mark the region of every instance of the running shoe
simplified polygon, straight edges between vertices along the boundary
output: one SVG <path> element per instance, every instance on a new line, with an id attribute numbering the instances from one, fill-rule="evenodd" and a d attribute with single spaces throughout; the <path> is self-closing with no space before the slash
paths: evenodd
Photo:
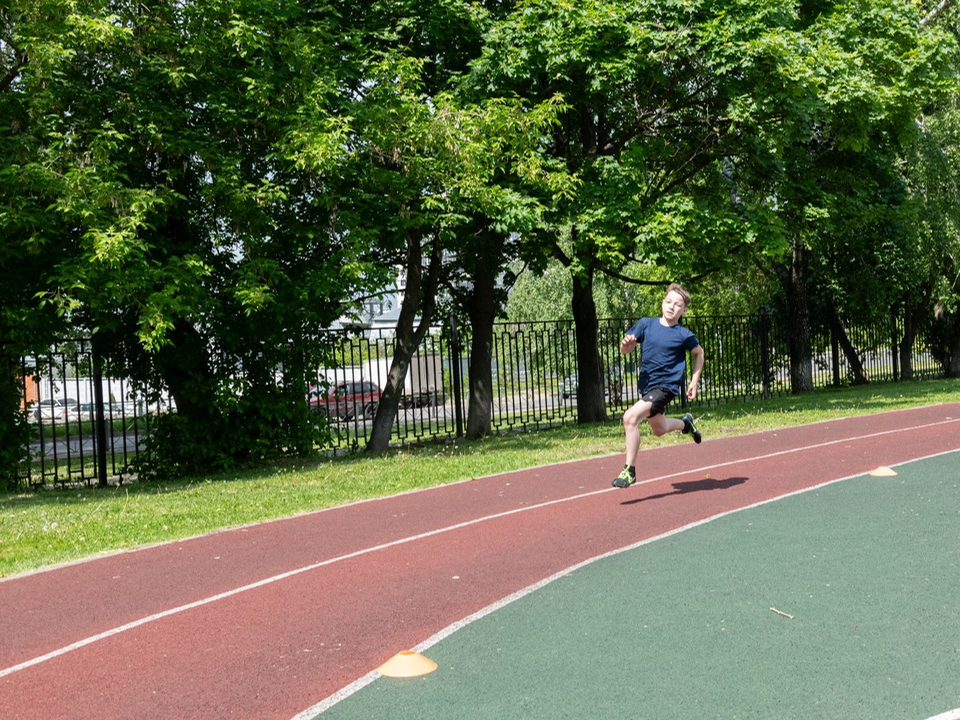
<path id="1" fill-rule="evenodd" d="M 700 432 L 694 423 L 693 417 L 689 412 L 683 416 L 684 427 L 683 432 L 685 434 L 692 434 L 693 439 L 697 444 L 701 443 L 702 437 Z"/>
<path id="2" fill-rule="evenodd" d="M 613 479 L 612 484 L 613 487 L 622 488 L 627 488 L 636 482 L 636 478 L 634 474 L 630 472 L 629 468 L 625 465 L 619 475 Z"/>

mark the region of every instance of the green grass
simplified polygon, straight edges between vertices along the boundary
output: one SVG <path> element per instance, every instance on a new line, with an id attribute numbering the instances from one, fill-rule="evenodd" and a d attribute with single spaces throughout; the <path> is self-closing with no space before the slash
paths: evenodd
<path id="1" fill-rule="evenodd" d="M 306 462 L 294 462 L 241 472 L 170 482 L 137 483 L 107 488 L 36 490 L 0 494 L 0 577 L 115 550 L 141 546 L 372 498 L 533 466 L 623 452 L 623 434 L 617 417 L 606 423 L 586 426 L 566 426 L 543 431 L 493 437 L 483 441 L 393 450 L 381 457 L 352 456 Z M 960 402 L 960 380 L 941 380 L 851 388 L 769 400 L 696 409 L 706 440 L 843 417 L 945 402 Z M 658 439 L 643 430 L 643 448 L 689 441 L 675 433 Z"/>

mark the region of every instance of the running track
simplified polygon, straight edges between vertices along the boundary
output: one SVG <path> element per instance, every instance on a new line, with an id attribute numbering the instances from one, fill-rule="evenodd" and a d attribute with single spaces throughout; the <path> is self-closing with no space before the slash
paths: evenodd
<path id="1" fill-rule="evenodd" d="M 499 475 L 133 551 L 0 581 L 0 707 L 5 718 L 291 718 L 370 672 L 399 651 L 409 649 L 469 615 L 575 564 L 718 514 L 840 478 L 960 448 L 960 403 L 834 421 L 752 435 L 670 446 L 641 452 L 640 483 L 625 491 L 608 486 L 623 462 L 620 454 Z"/>

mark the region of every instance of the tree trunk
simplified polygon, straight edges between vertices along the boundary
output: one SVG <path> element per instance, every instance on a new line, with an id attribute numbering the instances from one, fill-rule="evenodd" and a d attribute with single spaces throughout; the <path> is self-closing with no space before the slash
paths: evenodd
<path id="1" fill-rule="evenodd" d="M 899 344 L 899 355 L 901 372 L 900 379 L 905 380 L 910 380 L 914 379 L 913 362 L 913 350 L 915 341 L 923 324 L 925 314 L 932 311 L 934 293 L 942 273 L 939 268 L 928 276 L 922 287 L 922 292 L 915 292 L 909 296 L 904 305 L 904 332 Z"/>
<path id="2" fill-rule="evenodd" d="M 211 369 L 207 339 L 189 323 L 180 319 L 170 333 L 170 343 L 161 347 L 156 354 L 155 367 L 167 386 L 175 403 L 178 415 L 190 422 L 208 423 L 214 421 L 213 402 L 216 393 L 214 375 Z"/>
<path id="3" fill-rule="evenodd" d="M 432 322 L 436 306 L 436 295 L 439 278 L 441 255 L 438 236 L 433 236 L 430 262 L 426 278 L 423 272 L 423 253 L 421 245 L 422 237 L 414 233 L 407 236 L 406 271 L 406 285 L 395 332 L 395 349 L 385 386 L 378 404 L 366 450 L 370 453 L 378 453 L 387 449 L 404 391 L 404 382 L 413 356 Z M 419 310 L 421 316 L 419 324 L 413 327 Z"/>
<path id="4" fill-rule="evenodd" d="M 493 328 L 498 309 L 496 299 L 496 283 L 500 270 L 505 237 L 488 228 L 480 235 L 480 251 L 476 254 L 473 276 L 473 291 L 468 300 L 467 309 L 471 324 L 471 349 L 469 369 L 469 403 L 466 433 L 467 439 L 475 439 L 490 434 L 492 426 L 493 398 L 492 384 Z"/>
<path id="5" fill-rule="evenodd" d="M 960 376 L 960 312 L 954 318 L 952 326 L 952 332 L 949 334 L 948 341 L 949 354 L 945 368 L 945 373 L 947 377 L 955 378 Z"/>
<path id="6" fill-rule="evenodd" d="M 807 277 L 808 253 L 799 240 L 795 240 L 790 264 L 775 263 L 774 270 L 783 287 L 786 296 L 790 360 L 791 390 L 795 394 L 813 391 L 812 364 L 812 350 L 809 307 L 807 293 Z"/>
<path id="7" fill-rule="evenodd" d="M 950 347 L 950 354 L 946 369 L 946 376 L 952 378 L 960 377 L 960 326 L 951 338 Z"/>
<path id="8" fill-rule="evenodd" d="M 21 462 L 29 457 L 30 430 L 26 402 L 24 380 L 17 357 L 0 353 L 0 489 L 13 490 L 19 486 L 21 472 L 25 469 Z"/>
<path id="9" fill-rule="evenodd" d="M 417 345 L 412 324 L 402 329 L 398 320 L 393 356 L 383 391 L 378 404 L 366 450 L 371 453 L 382 452 L 388 448 L 392 431 L 404 393 L 404 382 Z M 406 305 L 410 290 L 408 285 L 401 308 L 401 321 L 403 317 L 402 309 Z"/>
<path id="10" fill-rule="evenodd" d="M 493 323 L 479 323 L 471 312 L 472 335 L 471 340 L 471 355 L 469 365 L 469 403 L 467 416 L 466 439 L 476 439 L 489 435 L 492 430 L 493 396 L 492 385 L 492 359 Z"/>
<path id="11" fill-rule="evenodd" d="M 913 365 L 912 361 L 913 357 L 912 349 L 917 330 L 917 326 L 913 319 L 912 310 L 909 301 L 904 309 L 904 320 L 903 335 L 900 339 L 898 345 L 898 350 L 900 365 L 900 379 L 905 381 L 912 380 L 914 376 L 913 371 Z"/>
<path id="12" fill-rule="evenodd" d="M 593 270 L 588 270 L 586 276 L 573 274 L 573 292 L 572 307 L 575 324 L 575 329 L 578 371 L 578 382 L 577 405 L 579 423 L 601 422 L 607 420 L 604 399 L 603 383 L 600 358 L 598 347 L 598 319 L 592 291 Z"/>
<path id="13" fill-rule="evenodd" d="M 850 340 L 845 327 L 841 321 L 837 318 L 835 324 L 839 344 L 846 358 L 854 377 L 853 384 L 856 385 L 868 384 L 870 380 L 863 367 L 862 362 L 856 349 Z"/>

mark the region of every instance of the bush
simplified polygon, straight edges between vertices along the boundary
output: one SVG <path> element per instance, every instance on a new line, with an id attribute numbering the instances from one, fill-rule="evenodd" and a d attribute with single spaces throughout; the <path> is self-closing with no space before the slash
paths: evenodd
<path id="1" fill-rule="evenodd" d="M 159 416 L 153 422 L 145 442 L 145 447 L 133 463 L 141 479 L 165 478 L 221 472 L 284 457 L 307 457 L 316 454 L 318 447 L 330 443 L 329 428 L 326 420 L 315 413 L 310 412 L 302 395 L 293 397 L 274 390 L 224 398 L 201 417 L 190 417 L 174 413 Z"/>

